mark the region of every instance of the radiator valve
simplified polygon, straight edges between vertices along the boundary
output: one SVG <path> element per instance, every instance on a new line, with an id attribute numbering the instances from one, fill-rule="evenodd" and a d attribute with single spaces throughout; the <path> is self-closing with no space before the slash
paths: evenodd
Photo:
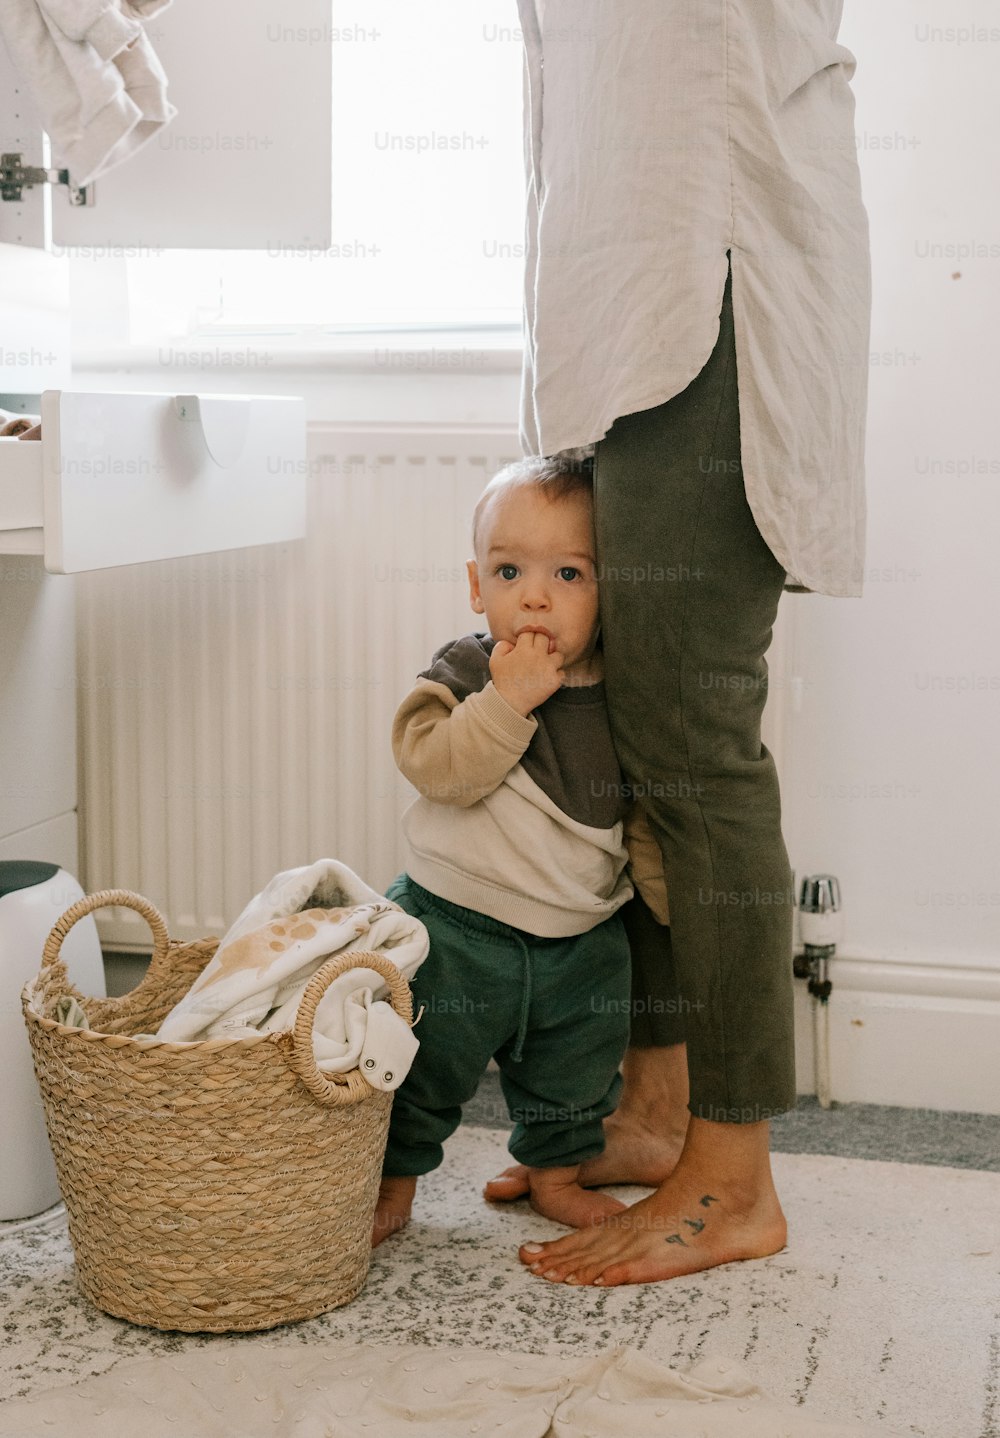
<path id="1" fill-rule="evenodd" d="M 796 977 L 808 978 L 808 990 L 824 1004 L 832 991 L 832 983 L 827 976 L 827 962 L 834 954 L 841 931 L 841 917 L 839 883 L 834 875 L 818 874 L 804 877 L 802 884 L 799 904 L 800 912 L 800 928 L 803 944 L 803 953 L 793 956 L 793 971 Z"/>

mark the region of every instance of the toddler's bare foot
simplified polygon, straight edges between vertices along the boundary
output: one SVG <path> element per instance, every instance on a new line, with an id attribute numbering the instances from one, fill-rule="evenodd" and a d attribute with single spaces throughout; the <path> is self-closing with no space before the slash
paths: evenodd
<path id="1" fill-rule="evenodd" d="M 624 1210 L 625 1205 L 607 1195 L 585 1190 L 579 1183 L 580 1165 L 546 1169 L 532 1168 L 526 1169 L 531 1207 L 544 1216 L 574 1228 L 584 1228 L 599 1223 Z"/>
<path id="2" fill-rule="evenodd" d="M 685 1126 L 658 1133 L 630 1115 L 611 1115 L 604 1123 L 606 1147 L 596 1158 L 585 1161 L 580 1167 L 579 1182 L 586 1187 L 620 1184 L 636 1184 L 657 1188 L 672 1172 L 683 1150 Z M 514 1165 L 487 1182 L 483 1194 L 488 1200 L 503 1202 L 521 1197 L 529 1191 L 529 1171 L 524 1165 Z"/>
<path id="3" fill-rule="evenodd" d="M 685 1143 L 690 1116 L 688 1109 L 689 1090 L 685 1043 L 671 1046 L 628 1050 L 623 1065 L 625 1085 L 620 1108 L 604 1121 L 605 1151 L 581 1165 L 579 1182 L 587 1188 L 612 1184 L 633 1184 L 657 1187 L 671 1175 L 678 1162 Z M 516 1164 L 490 1180 L 483 1191 L 487 1200 L 505 1202 L 528 1194 L 528 1169 Z"/>
<path id="4" fill-rule="evenodd" d="M 398 1176 L 382 1178 L 373 1224 L 372 1243 L 373 1248 L 393 1233 L 404 1227 L 409 1220 L 417 1184 L 416 1176 Z"/>

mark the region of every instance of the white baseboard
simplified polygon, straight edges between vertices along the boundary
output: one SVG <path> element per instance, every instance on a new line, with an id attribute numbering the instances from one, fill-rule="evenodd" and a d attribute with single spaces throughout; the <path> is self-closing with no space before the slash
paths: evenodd
<path id="1" fill-rule="evenodd" d="M 940 1112 L 957 1111 L 1000 1115 L 1000 972 L 983 968 L 914 964 L 881 958 L 835 957 L 827 968 L 833 987 L 828 1002 L 828 1019 L 831 1096 L 835 1102 L 863 1102 Z M 797 980 L 795 1006 L 797 1092 L 815 1093 L 813 1000 L 803 980 Z"/>

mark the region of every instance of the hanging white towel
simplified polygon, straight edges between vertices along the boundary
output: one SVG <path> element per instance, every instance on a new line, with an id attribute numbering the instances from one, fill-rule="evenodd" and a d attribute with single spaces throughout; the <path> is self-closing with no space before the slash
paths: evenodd
<path id="1" fill-rule="evenodd" d="M 73 184 L 84 186 L 126 160 L 178 114 L 166 96 L 166 75 L 140 23 L 168 7 L 172 0 L 4 0 L 0 7 L 0 33 L 6 43 L 12 64 L 22 78 L 53 145 L 55 161 L 69 169 Z"/>
<path id="2" fill-rule="evenodd" d="M 292 1029 L 307 982 L 333 954 L 375 951 L 395 964 L 408 980 L 426 956 L 430 944 L 425 925 L 373 890 L 344 864 L 327 858 L 305 867 L 278 873 L 242 912 L 193 986 L 164 1019 L 155 1037 L 175 1041 L 197 1041 L 220 1037 L 237 1038 Z M 334 979 L 320 1000 L 314 1020 L 313 1045 L 318 1069 L 325 1072 L 344 1072 L 358 1067 L 372 1087 L 394 1090 L 408 1071 L 418 1044 L 407 1022 L 378 994 L 386 989 L 382 976 L 373 969 L 356 968 Z"/>

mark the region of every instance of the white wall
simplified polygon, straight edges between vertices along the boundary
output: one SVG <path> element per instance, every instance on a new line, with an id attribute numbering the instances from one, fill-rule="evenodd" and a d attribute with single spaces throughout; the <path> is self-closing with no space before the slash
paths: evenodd
<path id="1" fill-rule="evenodd" d="M 841 37 L 859 59 L 854 81 L 863 189 L 871 225 L 873 269 L 872 360 L 867 451 L 868 545 L 865 593 L 860 601 L 789 595 L 791 668 L 801 679 L 801 707 L 788 717 L 783 790 L 786 838 L 798 872 L 831 871 L 840 878 L 845 922 L 830 1014 L 835 1098 L 880 1096 L 881 1101 L 996 1110 L 1000 1101 L 1000 657 L 1000 451 L 995 337 L 1000 319 L 1000 199 L 998 195 L 1000 16 L 989 0 L 965 0 L 952 8 L 919 0 L 848 0 Z"/>
<path id="2" fill-rule="evenodd" d="M 868 546 L 865 594 L 859 601 L 794 596 L 796 669 L 803 678 L 801 711 L 791 719 L 785 802 L 787 832 L 803 868 L 828 867 L 841 877 L 846 919 L 845 950 L 895 960 L 1000 967 L 1000 567 L 997 556 L 1000 510 L 996 329 L 1000 318 L 1000 200 L 996 191 L 1000 17 L 991 3 L 965 4 L 952 10 L 920 0 L 849 0 L 841 37 L 859 58 L 855 81 L 862 181 L 871 224 L 873 265 L 872 361 L 867 450 Z M 918 39 L 945 17 L 950 25 L 994 22 L 990 43 Z M 982 246 L 990 258 L 928 255 L 929 246 Z"/>

